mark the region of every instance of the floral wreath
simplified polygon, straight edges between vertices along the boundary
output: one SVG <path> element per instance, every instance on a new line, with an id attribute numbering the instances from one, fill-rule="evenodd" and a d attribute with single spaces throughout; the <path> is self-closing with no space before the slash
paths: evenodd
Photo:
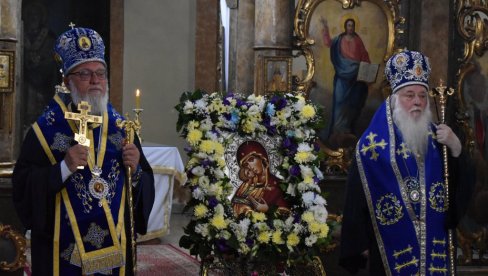
<path id="1" fill-rule="evenodd" d="M 180 241 L 180 246 L 189 249 L 191 255 L 198 255 L 203 261 L 210 255 L 219 257 L 230 256 L 252 260 L 277 261 L 292 265 L 294 261 L 300 260 L 307 261 L 313 256 L 317 256 L 321 247 L 328 245 L 331 241 L 330 230 L 326 220 L 328 216 L 326 201 L 322 195 L 318 183 L 324 178 L 318 167 L 322 158 L 317 144 L 316 129 L 322 127 L 322 120 L 319 115 L 318 107 L 306 100 L 300 94 L 276 94 L 267 98 L 250 94 L 247 98 L 232 94 L 223 96 L 217 93 L 209 94 L 199 91 L 184 93 L 176 107 L 179 113 L 177 130 L 190 146 L 185 148 L 189 158 L 186 168 L 188 181 L 185 185 L 191 189 L 192 197 L 185 209 L 193 209 L 193 215 Z M 273 137 L 279 135 L 280 146 L 275 146 L 283 161 L 276 168 L 281 179 L 280 185 L 286 200 L 290 205 L 290 212 L 286 214 L 281 213 L 272 207 L 265 213 L 253 211 L 245 215 L 235 216 L 229 199 L 234 188 L 228 175 L 225 154 L 227 148 L 238 136 L 253 139 L 264 136 Z"/>

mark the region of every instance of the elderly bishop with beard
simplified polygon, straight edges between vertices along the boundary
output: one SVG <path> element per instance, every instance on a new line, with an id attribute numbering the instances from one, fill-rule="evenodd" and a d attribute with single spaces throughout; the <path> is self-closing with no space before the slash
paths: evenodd
<path id="1" fill-rule="evenodd" d="M 87 28 L 73 28 L 60 35 L 54 46 L 56 57 L 61 63 L 64 83 L 69 91 L 59 89 L 43 113 L 32 126 L 25 138 L 13 175 L 13 197 L 17 212 L 26 229 L 31 229 L 32 275 L 132 275 L 131 240 L 128 200 L 126 195 L 125 174 L 126 167 L 130 167 L 132 174 L 132 196 L 134 204 L 135 232 L 144 234 L 154 199 L 154 182 L 152 170 L 142 152 L 140 143 L 136 136 L 134 143 L 125 143 L 125 132 L 116 126 L 116 119 L 124 119 L 108 102 L 108 92 L 107 67 L 104 56 L 105 47 L 99 33 Z M 100 123 L 89 123 L 85 136 L 90 140 L 90 144 L 76 142 L 73 135 L 79 131 L 80 123 L 66 120 L 64 115 L 68 112 L 77 113 L 82 100 L 91 106 L 90 114 L 101 116 Z"/>
<path id="2" fill-rule="evenodd" d="M 349 172 L 342 226 L 340 265 L 354 273 L 367 266 L 371 275 L 447 275 L 449 271 L 448 229 L 454 227 L 466 208 L 472 184 L 460 179 L 466 169 L 466 162 L 461 162 L 465 154 L 459 139 L 448 125 L 433 123 L 428 98 L 430 66 L 427 58 L 419 52 L 405 50 L 389 58 L 385 68 L 385 74 L 392 88 L 393 93 L 380 107 L 356 146 L 355 157 Z M 450 174 L 449 183 L 449 203 L 445 198 L 446 189 L 445 185 L 442 150 L 444 144 L 448 149 Z"/>

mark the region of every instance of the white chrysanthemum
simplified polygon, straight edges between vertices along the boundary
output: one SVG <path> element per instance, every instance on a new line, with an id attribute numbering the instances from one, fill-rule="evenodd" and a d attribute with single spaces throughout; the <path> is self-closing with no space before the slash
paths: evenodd
<path id="1" fill-rule="evenodd" d="M 315 235 L 310 235 L 309 237 L 305 238 L 305 245 L 309 247 L 313 246 L 316 242 L 317 240 L 317 236 Z"/>
<path id="2" fill-rule="evenodd" d="M 217 179 L 221 179 L 225 178 L 225 174 L 224 173 L 221 169 L 217 168 L 215 169 L 213 169 L 213 173 Z"/>
<path id="3" fill-rule="evenodd" d="M 319 205 L 326 205 L 326 201 L 322 196 L 317 194 L 314 199 L 314 204 Z"/>
<path id="4" fill-rule="evenodd" d="M 203 176 L 205 172 L 205 169 L 201 166 L 198 166 L 194 167 L 191 171 L 191 173 L 197 176 Z"/>
<path id="5" fill-rule="evenodd" d="M 187 100 L 184 105 L 183 110 L 184 114 L 191 114 L 193 111 L 194 105 L 191 101 Z"/>
<path id="6" fill-rule="evenodd" d="M 200 125 L 200 129 L 203 131 L 208 131 L 212 129 L 213 124 L 210 118 L 206 118 L 206 119 L 202 121 Z"/>
<path id="7" fill-rule="evenodd" d="M 206 176 L 201 176 L 198 181 L 199 185 L 202 186 L 208 186 L 210 182 L 209 178 Z"/>
<path id="8" fill-rule="evenodd" d="M 276 219 L 274 220 L 273 221 L 273 225 L 275 229 L 280 229 L 284 228 L 285 225 L 283 221 L 281 220 Z"/>
<path id="9" fill-rule="evenodd" d="M 194 106 L 197 110 L 198 111 L 202 113 L 206 113 L 207 105 L 206 101 L 204 99 L 200 99 L 195 102 Z"/>
<path id="10" fill-rule="evenodd" d="M 326 223 L 326 221 L 328 216 L 328 212 L 326 208 L 322 205 L 316 205 L 309 208 L 309 210 L 313 212 L 315 220 L 321 223 Z"/>
<path id="11" fill-rule="evenodd" d="M 204 224 L 197 224 L 195 227 L 195 232 L 203 236 L 203 237 L 207 237 L 209 233 L 208 224 L 206 223 L 202 223 Z"/>
<path id="12" fill-rule="evenodd" d="M 316 195 L 314 192 L 306 192 L 302 194 L 302 200 L 305 207 L 310 207 L 314 202 Z"/>
<path id="13" fill-rule="evenodd" d="M 303 165 L 299 165 L 301 173 L 302 178 L 313 178 L 315 175 L 312 169 L 308 166 Z"/>
<path id="14" fill-rule="evenodd" d="M 219 204 L 214 208 L 215 214 L 222 214 L 223 216 L 224 212 L 224 208 L 222 204 Z"/>
<path id="15" fill-rule="evenodd" d="M 205 136 L 208 140 L 217 141 L 219 136 L 216 133 L 209 131 L 208 130 L 205 134 Z"/>
<path id="16" fill-rule="evenodd" d="M 193 190 L 192 195 L 192 197 L 198 200 L 203 201 L 204 199 L 204 195 L 205 195 L 203 191 L 199 188 L 197 186 L 197 188 Z"/>
<path id="17" fill-rule="evenodd" d="M 311 152 L 312 150 L 312 149 L 308 143 L 300 143 L 298 146 L 297 151 L 302 152 Z"/>

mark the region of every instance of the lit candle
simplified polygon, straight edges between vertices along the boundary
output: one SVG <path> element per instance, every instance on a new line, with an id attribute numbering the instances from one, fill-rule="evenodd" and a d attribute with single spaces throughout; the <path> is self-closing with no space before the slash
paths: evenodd
<path id="1" fill-rule="evenodd" d="M 140 90 L 138 89 L 136 89 L 136 109 L 140 109 Z"/>

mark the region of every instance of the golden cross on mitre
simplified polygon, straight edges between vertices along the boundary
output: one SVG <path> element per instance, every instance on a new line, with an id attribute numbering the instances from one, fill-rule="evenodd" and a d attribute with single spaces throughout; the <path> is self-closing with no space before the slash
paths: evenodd
<path id="1" fill-rule="evenodd" d="M 75 140 L 81 145 L 88 147 L 90 146 L 90 141 L 87 137 L 87 123 L 102 123 L 102 116 L 91 115 L 87 114 L 91 111 L 91 107 L 86 101 L 82 101 L 78 105 L 78 109 L 80 113 L 69 112 L 65 112 L 65 119 L 79 121 L 79 132 L 75 134 Z"/>
<path id="2" fill-rule="evenodd" d="M 74 29 L 75 25 L 76 26 L 73 22 L 69 22 L 71 23 L 67 26 L 71 27 L 71 29 Z"/>

